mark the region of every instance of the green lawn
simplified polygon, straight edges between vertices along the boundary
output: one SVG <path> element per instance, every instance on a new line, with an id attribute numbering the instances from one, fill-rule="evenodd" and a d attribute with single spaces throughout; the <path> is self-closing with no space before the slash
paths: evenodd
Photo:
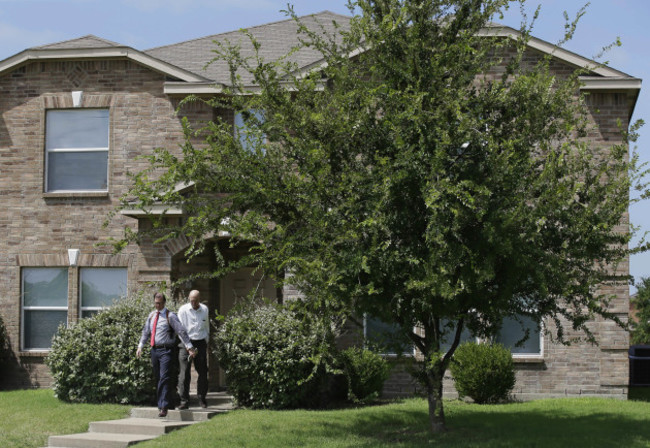
<path id="1" fill-rule="evenodd" d="M 169 434 L 152 441 L 136 445 L 141 448 L 190 446 L 195 447 L 227 446 L 232 447 L 417 447 L 424 446 L 453 447 L 650 447 L 650 403 L 643 401 L 624 401 L 592 398 L 539 400 L 533 402 L 482 406 L 455 401 L 446 402 L 447 419 L 450 432 L 432 437 L 428 430 L 427 404 L 423 399 L 411 399 L 384 405 L 325 411 L 260 411 L 238 410 Z M 0 392 L 0 447 L 45 447 L 48 435 L 86 431 L 90 421 L 121 418 L 128 414 L 129 407 L 114 405 L 73 405 L 59 402 L 49 390 Z"/>
<path id="2" fill-rule="evenodd" d="M 42 389 L 38 390 L 25 390 L 0 392 L 0 447 L 15 448 L 42 447 L 47 445 L 47 439 L 49 435 L 74 433 L 87 431 L 89 422 L 101 420 L 117 419 L 126 417 L 131 407 L 118 405 L 104 405 L 70 404 L 62 402 L 55 398 L 51 390 Z"/>
<path id="3" fill-rule="evenodd" d="M 502 405 L 475 405 L 456 401 L 445 403 L 450 432 L 432 437 L 428 430 L 426 401 L 419 399 L 412 399 L 388 405 L 329 411 L 286 411 L 282 412 L 238 410 L 226 415 L 216 417 L 207 423 L 190 427 L 137 446 L 142 448 L 191 446 L 266 447 L 418 447 L 422 446 L 455 447 L 650 447 L 650 403 L 642 402 L 587 398 L 583 399 L 558 399 Z"/>

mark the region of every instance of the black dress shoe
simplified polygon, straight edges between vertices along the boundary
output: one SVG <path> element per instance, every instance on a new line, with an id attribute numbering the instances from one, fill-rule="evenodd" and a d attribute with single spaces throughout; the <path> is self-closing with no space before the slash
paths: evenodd
<path id="1" fill-rule="evenodd" d="M 189 406 L 187 401 L 181 401 L 181 402 L 178 408 L 180 410 L 184 410 L 188 409 Z"/>
<path id="2" fill-rule="evenodd" d="M 207 408 L 208 406 L 207 401 L 205 397 L 199 397 L 200 405 L 202 408 Z"/>
<path id="3" fill-rule="evenodd" d="M 166 417 L 168 413 L 167 409 L 163 409 L 165 408 L 161 409 L 158 415 L 158 416 L 162 418 L 162 417 Z"/>

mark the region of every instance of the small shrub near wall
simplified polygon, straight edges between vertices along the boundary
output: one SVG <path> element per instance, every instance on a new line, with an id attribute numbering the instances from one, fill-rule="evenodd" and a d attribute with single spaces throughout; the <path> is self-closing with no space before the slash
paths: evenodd
<path id="1" fill-rule="evenodd" d="M 454 354 L 450 369 L 460 398 L 469 397 L 479 404 L 494 403 L 507 400 L 515 384 L 515 376 L 514 365 L 511 352 L 499 344 L 478 344 L 471 341 L 460 345 Z"/>
<path id="2" fill-rule="evenodd" d="M 54 391 L 60 399 L 71 402 L 139 404 L 150 403 L 155 395 L 148 347 L 145 347 L 141 359 L 136 359 L 136 351 L 144 322 L 152 308 L 151 300 L 140 297 L 124 298 L 112 307 L 102 311 L 92 317 L 81 319 L 76 323 L 67 328 L 61 327 L 54 338 L 51 351 L 46 361 L 54 379 Z"/>
<path id="3" fill-rule="evenodd" d="M 341 352 L 344 369 L 348 383 L 348 398 L 354 401 L 367 402 L 375 399 L 379 397 L 382 391 L 384 383 L 387 380 L 390 373 L 391 366 L 382 356 L 369 350 L 355 347 L 351 347 Z"/>

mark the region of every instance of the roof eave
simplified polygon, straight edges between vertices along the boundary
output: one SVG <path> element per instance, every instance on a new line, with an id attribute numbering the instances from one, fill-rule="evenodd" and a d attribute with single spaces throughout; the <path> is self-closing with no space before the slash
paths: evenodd
<path id="1" fill-rule="evenodd" d="M 642 80 L 638 78 L 626 77 L 616 77 L 604 78 L 596 76 L 582 76 L 580 78 L 582 91 L 619 92 L 626 92 L 630 101 L 628 111 L 628 120 L 631 120 L 640 94 Z"/>
<path id="2" fill-rule="evenodd" d="M 170 95 L 208 95 L 221 94 L 226 92 L 227 86 L 223 84 L 211 82 L 204 82 L 192 83 L 169 81 L 164 84 L 164 93 Z M 255 84 L 241 86 L 243 90 L 237 94 L 242 95 L 255 95 L 261 93 L 262 89 L 259 85 Z M 290 91 L 296 91 L 295 82 L 292 80 L 280 81 L 280 85 Z M 323 90 L 325 82 L 317 84 L 316 90 Z"/>
<path id="3" fill-rule="evenodd" d="M 172 207 L 161 204 L 155 204 L 150 206 L 144 207 L 124 209 L 120 210 L 120 214 L 126 216 L 138 219 L 143 218 L 156 216 L 175 217 L 181 217 L 185 215 L 183 209 L 178 207 Z"/>

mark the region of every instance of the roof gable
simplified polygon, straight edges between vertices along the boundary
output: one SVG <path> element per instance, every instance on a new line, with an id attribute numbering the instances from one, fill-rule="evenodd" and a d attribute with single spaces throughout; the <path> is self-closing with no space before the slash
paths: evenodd
<path id="1" fill-rule="evenodd" d="M 29 48 L 0 62 L 0 75 L 15 69 L 28 62 L 36 60 L 57 60 L 126 58 L 134 61 L 157 72 L 184 82 L 207 82 L 209 79 L 155 58 L 131 47 L 126 46 L 91 35 L 46 45 Z"/>
<path id="2" fill-rule="evenodd" d="M 529 48 L 551 55 L 558 60 L 576 68 L 586 68 L 591 71 L 593 75 L 607 77 L 631 77 L 630 75 L 600 63 L 538 38 L 531 36 L 527 44 Z M 521 36 L 521 32 L 511 27 L 495 23 L 491 23 L 481 31 L 480 35 L 485 36 L 506 37 L 515 40 Z"/>

